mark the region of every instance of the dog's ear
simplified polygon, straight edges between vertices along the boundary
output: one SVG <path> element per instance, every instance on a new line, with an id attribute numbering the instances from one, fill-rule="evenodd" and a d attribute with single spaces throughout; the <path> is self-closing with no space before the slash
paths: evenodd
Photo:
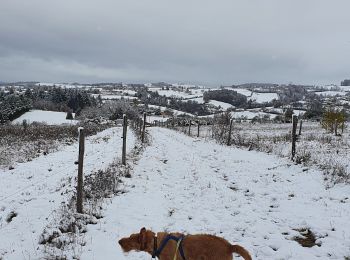
<path id="1" fill-rule="evenodd" d="M 144 226 L 140 231 L 139 238 L 140 246 L 140 250 L 144 250 L 146 248 L 147 244 L 146 232 L 146 228 Z"/>

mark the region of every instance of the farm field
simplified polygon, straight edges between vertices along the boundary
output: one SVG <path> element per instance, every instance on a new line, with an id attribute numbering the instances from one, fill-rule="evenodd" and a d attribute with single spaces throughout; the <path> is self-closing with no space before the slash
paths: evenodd
<path id="1" fill-rule="evenodd" d="M 44 111 L 40 110 L 34 110 L 27 112 L 18 118 L 12 121 L 12 124 L 22 124 L 24 119 L 29 124 L 35 122 L 48 124 L 46 125 L 57 125 L 66 124 L 70 125 L 79 123 L 78 122 L 77 120 L 68 120 L 66 119 L 67 113 L 63 112 Z"/>

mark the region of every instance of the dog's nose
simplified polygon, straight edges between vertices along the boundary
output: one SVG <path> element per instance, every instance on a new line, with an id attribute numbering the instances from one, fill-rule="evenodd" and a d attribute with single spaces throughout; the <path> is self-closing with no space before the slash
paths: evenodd
<path id="1" fill-rule="evenodd" d="M 122 245 L 123 239 L 121 239 L 117 242 L 121 245 Z"/>

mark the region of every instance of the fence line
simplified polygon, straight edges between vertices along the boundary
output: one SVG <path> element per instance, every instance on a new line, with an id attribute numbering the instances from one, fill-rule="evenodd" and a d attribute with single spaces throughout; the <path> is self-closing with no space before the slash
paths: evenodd
<path id="1" fill-rule="evenodd" d="M 164 122 L 170 128 L 192 136 L 191 129 L 193 125 L 197 125 L 197 137 L 203 136 L 201 137 L 210 138 L 216 140 L 220 143 L 228 145 L 234 144 L 242 147 L 246 147 L 250 149 L 255 149 L 262 151 L 272 152 L 274 145 L 273 143 L 279 142 L 290 143 L 292 147 L 288 154 L 290 154 L 294 161 L 296 156 L 304 156 L 303 151 L 298 154 L 296 145 L 302 133 L 303 125 L 303 121 L 300 119 L 299 130 L 299 136 L 296 135 L 297 124 L 299 120 L 294 120 L 295 124 L 294 126 L 290 123 L 279 123 L 285 129 L 285 133 L 278 131 L 276 135 L 272 136 L 267 135 L 262 131 L 262 140 L 258 130 L 256 136 L 252 135 L 248 135 L 248 138 L 242 131 L 241 124 L 238 124 L 233 127 L 234 119 L 228 119 L 224 117 L 204 119 L 202 118 L 191 118 L 193 119 L 185 118 L 173 117 Z M 164 126 L 164 124 L 154 123 L 154 125 Z M 205 134 L 201 129 L 207 129 Z M 263 140 L 266 140 L 266 146 L 264 146 Z M 205 125 L 210 126 L 212 127 L 205 127 Z M 297 115 L 293 118 L 297 119 Z M 295 132 L 295 135 L 290 134 Z"/>

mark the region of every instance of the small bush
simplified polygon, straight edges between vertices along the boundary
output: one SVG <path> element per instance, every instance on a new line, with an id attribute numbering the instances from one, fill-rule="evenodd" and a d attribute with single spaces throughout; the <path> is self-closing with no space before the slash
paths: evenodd
<path id="1" fill-rule="evenodd" d="M 334 131 L 337 136 L 337 129 L 339 129 L 341 125 L 345 122 L 345 115 L 344 111 L 339 111 L 331 108 L 324 112 L 321 125 L 327 131 L 331 132 L 332 134 Z"/>
<path id="2" fill-rule="evenodd" d="M 296 154 L 295 161 L 298 164 L 306 164 L 310 161 L 311 157 L 311 153 L 310 152 L 305 150 L 304 148 L 303 150 L 302 150 Z"/>

